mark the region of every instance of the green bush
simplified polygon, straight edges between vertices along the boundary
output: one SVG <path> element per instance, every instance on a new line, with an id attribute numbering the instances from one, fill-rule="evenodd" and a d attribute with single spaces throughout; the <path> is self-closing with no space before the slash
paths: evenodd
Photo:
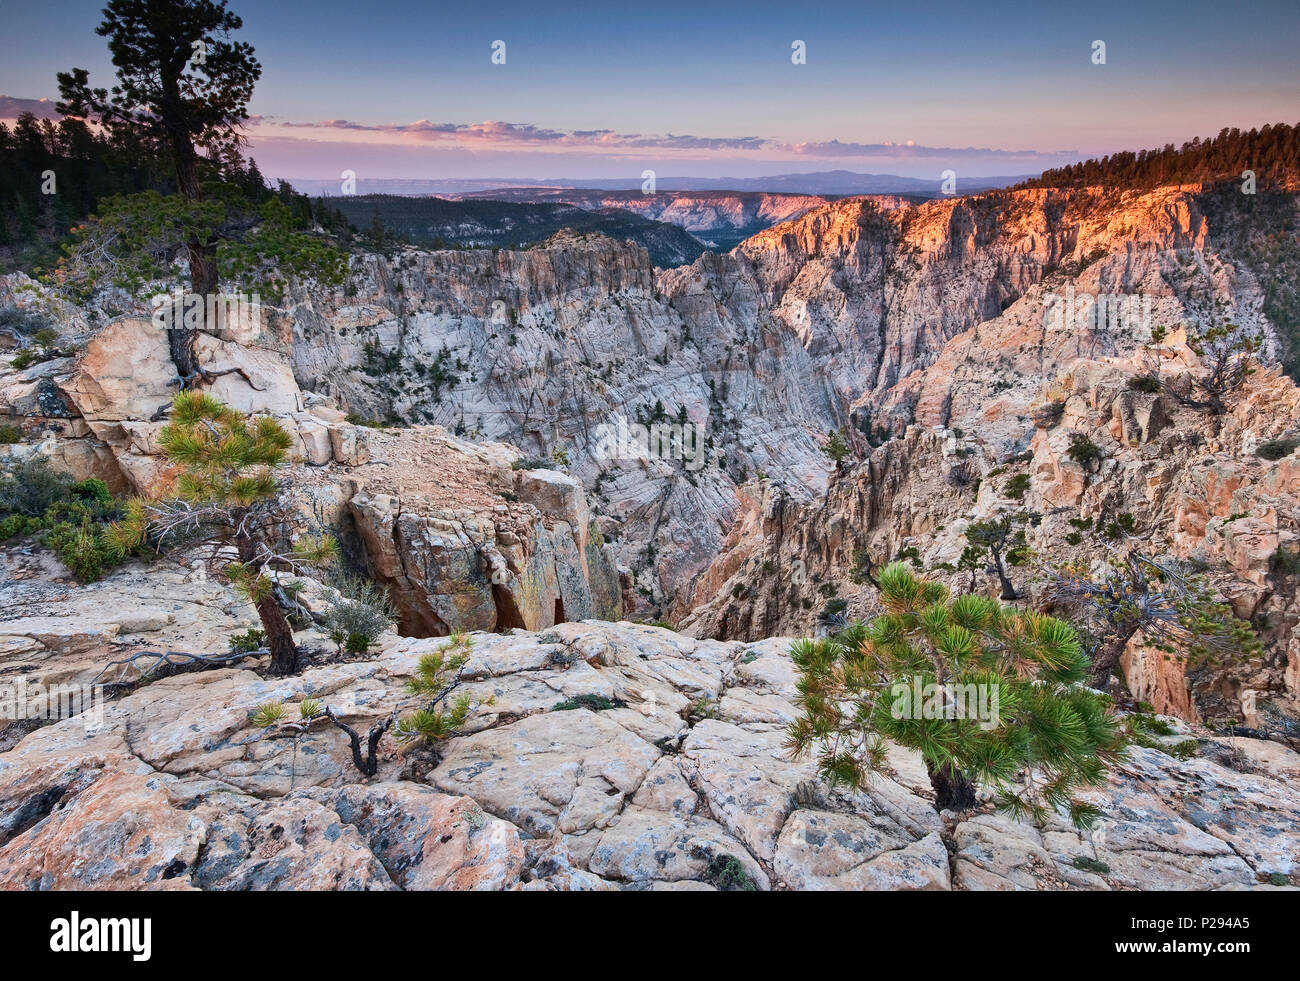
<path id="1" fill-rule="evenodd" d="M 838 467 L 841 462 L 849 456 L 850 450 L 842 430 L 832 430 L 827 432 L 827 441 L 823 449 L 826 456 Z"/>
<path id="2" fill-rule="evenodd" d="M 331 578 L 330 585 L 335 589 L 337 597 L 321 618 L 321 627 L 336 644 L 340 653 L 364 655 L 380 634 L 391 627 L 397 618 L 396 611 L 386 591 L 367 577 L 338 572 Z"/>
<path id="3" fill-rule="evenodd" d="M 86 515 L 79 526 L 63 520 L 52 525 L 43 538 L 43 544 L 57 552 L 61 560 L 80 582 L 92 582 L 99 579 L 106 567 L 111 567 L 114 563 L 111 549 L 107 546 L 97 528 L 92 524 L 90 516 Z"/>
<path id="4" fill-rule="evenodd" d="M 1022 473 L 1018 473 L 1009 479 L 1004 486 L 1004 492 L 1007 497 L 1017 500 L 1021 500 L 1030 487 L 1030 478 L 1028 474 Z"/>
<path id="5" fill-rule="evenodd" d="M 594 712 L 606 711 L 618 708 L 624 708 L 627 704 L 624 700 L 596 694 L 581 694 L 559 702 L 554 706 L 553 711 L 570 711 L 580 709 L 587 709 Z"/>
<path id="6" fill-rule="evenodd" d="M 720 891 L 757 891 L 757 887 L 738 859 L 732 855 L 726 853 L 713 856 L 708 865 L 705 874 L 706 880 Z"/>
<path id="7" fill-rule="evenodd" d="M 1101 449 L 1086 436 L 1080 433 L 1073 433 L 1071 438 L 1068 454 L 1069 458 L 1082 466 L 1086 466 L 1092 461 L 1101 458 Z"/>
<path id="8" fill-rule="evenodd" d="M 1117 515 L 1115 519 L 1102 527 L 1101 531 L 1104 536 L 1112 540 L 1117 540 L 1129 535 L 1133 535 L 1136 530 L 1136 520 L 1131 513 L 1125 512 Z"/>
<path id="9" fill-rule="evenodd" d="M 1280 460 L 1292 454 L 1300 444 L 1300 440 L 1294 439 L 1272 439 L 1259 444 L 1256 450 L 1256 454 L 1259 458 L 1270 461 Z"/>
<path id="10" fill-rule="evenodd" d="M 1107 875 L 1110 871 L 1110 867 L 1104 862 L 1081 855 L 1074 858 L 1073 863 L 1075 868 L 1101 875 Z"/>
<path id="11" fill-rule="evenodd" d="M 11 445 L 20 442 L 22 438 L 22 433 L 19 428 L 10 424 L 0 424 L 0 445 Z"/>
<path id="12" fill-rule="evenodd" d="M 953 598 L 941 583 L 916 577 L 903 563 L 893 563 L 879 573 L 880 599 L 886 612 L 869 623 L 855 623 L 832 637 L 794 642 L 789 652 L 798 672 L 797 720 L 790 726 L 788 744 L 796 754 L 814 753 L 820 775 L 829 782 L 860 790 L 871 774 L 888 764 L 886 740 L 921 751 L 940 809 L 966 810 L 977 805 L 976 786 L 991 788 L 997 808 L 1014 816 L 1045 820 L 1050 810 L 1066 814 L 1080 827 L 1094 823 L 1098 810 L 1075 796 L 1078 789 L 1099 784 L 1131 740 L 1127 727 L 1114 715 L 1110 698 L 1083 685 L 1090 663 L 1073 628 L 1064 621 L 1032 611 L 1021 611 L 973 593 Z M 967 692 L 959 706 L 954 691 Z"/>
<path id="13" fill-rule="evenodd" d="M 16 306 L 7 306 L 0 309 L 0 328 L 8 328 L 30 337 L 36 335 L 42 331 L 52 329 L 52 322 L 47 316 L 38 312 Z"/>
<path id="14" fill-rule="evenodd" d="M 846 610 L 849 602 L 843 598 L 835 598 L 826 603 L 818 617 L 819 622 L 826 624 L 833 624 Z"/>
<path id="15" fill-rule="evenodd" d="M 909 561 L 915 568 L 920 569 L 922 564 L 919 547 L 912 545 L 899 549 L 895 557 L 895 561 Z"/>
<path id="16" fill-rule="evenodd" d="M 1064 400 L 1054 400 L 1032 407 L 1030 415 L 1031 419 L 1037 428 L 1050 429 L 1057 425 L 1063 416 L 1065 407 Z"/>
<path id="17" fill-rule="evenodd" d="M 1281 546 L 1273 555 L 1271 564 L 1274 573 L 1287 576 L 1300 574 L 1300 549 L 1289 549 Z"/>
<path id="18" fill-rule="evenodd" d="M 1154 394 L 1160 392 L 1162 388 L 1161 382 L 1152 375 L 1143 375 L 1139 376 L 1132 376 L 1126 381 L 1129 388 L 1141 392 Z"/>
<path id="19" fill-rule="evenodd" d="M 248 653 L 265 648 L 267 641 L 265 630 L 258 628 L 253 628 L 241 633 L 231 635 L 228 644 L 230 653 Z"/>
<path id="20" fill-rule="evenodd" d="M 0 540 L 7 540 L 21 535 L 35 533 L 43 528 L 42 519 L 21 515 L 10 515 L 0 520 Z"/>
<path id="21" fill-rule="evenodd" d="M 10 467 L 0 475 L 0 541 L 20 535 L 42 533 L 41 543 L 56 552 L 69 570 L 81 582 L 95 581 L 124 558 L 107 543 L 104 528 L 121 515 L 121 509 L 103 481 L 93 478 L 75 483 L 69 475 L 54 470 L 43 457 L 34 457 Z"/>
<path id="22" fill-rule="evenodd" d="M 0 506 L 6 514 L 21 514 L 35 517 L 43 515 L 50 506 L 68 496 L 73 483 L 72 478 L 67 474 L 54 470 L 44 457 L 35 456 L 10 466 L 0 474 Z"/>
<path id="23" fill-rule="evenodd" d="M 512 470 L 554 469 L 555 465 L 553 461 L 543 457 L 520 457 L 511 463 Z"/>

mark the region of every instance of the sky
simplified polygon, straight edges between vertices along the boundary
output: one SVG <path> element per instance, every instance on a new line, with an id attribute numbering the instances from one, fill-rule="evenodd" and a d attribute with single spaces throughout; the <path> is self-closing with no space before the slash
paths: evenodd
<path id="1" fill-rule="evenodd" d="M 435 2 L 406 0 L 229 0 L 264 68 L 251 105 L 250 150 L 267 176 L 332 179 L 347 169 L 365 178 L 635 178 L 648 169 L 665 176 L 751 176 L 839 169 L 930 178 L 950 169 L 960 176 L 1028 174 L 1080 158 L 1215 135 L 1222 128 L 1300 121 L 1300 1 L 1062 2 L 789 3 L 600 3 Z M 95 34 L 102 0 L 0 0 L 0 119 L 40 98 L 56 100 L 55 71 L 85 66 L 98 86 L 113 81 L 105 40 Z M 492 63 L 496 41 L 504 41 L 505 64 Z M 1093 63 L 1096 41 L 1105 43 L 1105 64 Z M 803 41 L 805 63 L 793 63 L 794 42 Z"/>

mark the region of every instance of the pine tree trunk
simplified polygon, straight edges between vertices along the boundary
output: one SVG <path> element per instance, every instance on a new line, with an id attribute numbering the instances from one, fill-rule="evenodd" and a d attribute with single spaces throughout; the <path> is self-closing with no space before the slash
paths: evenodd
<path id="1" fill-rule="evenodd" d="M 297 665 L 297 651 L 286 615 L 276 601 L 273 595 L 268 595 L 257 601 L 256 607 L 267 638 L 268 647 L 271 653 L 271 663 L 267 672 L 274 677 L 292 673 Z"/>
<path id="2" fill-rule="evenodd" d="M 1012 601 L 1021 599 L 1005 570 L 1000 550 L 992 550 L 993 558 L 993 566 L 1000 583 L 1001 591 L 1000 598 L 1004 601 Z"/>
<path id="3" fill-rule="evenodd" d="M 927 760 L 927 769 L 936 798 L 936 810 L 964 811 L 972 808 L 976 805 L 975 787 L 969 779 L 951 764 L 936 767 Z"/>
<path id="4" fill-rule="evenodd" d="M 273 591 L 268 590 L 266 594 L 256 601 L 255 605 L 266 636 L 271 658 L 268 674 L 278 676 L 292 673 L 297 667 L 297 651 L 287 617 L 275 598 Z M 251 564 L 256 558 L 254 543 L 249 535 L 241 535 L 235 540 L 240 563 Z"/>
<path id="5" fill-rule="evenodd" d="M 206 299 L 200 308 L 200 318 L 205 322 L 207 308 L 206 297 L 218 293 L 219 279 L 214 245 L 191 239 L 187 244 L 187 255 L 191 281 L 191 293 Z M 195 350 L 196 331 L 181 323 L 177 316 L 169 335 L 169 353 L 185 388 L 190 388 L 202 375 Z M 172 141 L 176 149 L 176 168 L 179 191 L 189 201 L 199 201 L 202 196 L 198 172 L 197 155 L 187 133 L 172 133 Z M 216 327 L 202 323 L 203 327 Z"/>
<path id="6" fill-rule="evenodd" d="M 1110 678 L 1120 658 L 1137 629 L 1138 624 L 1134 622 L 1121 624 L 1114 628 L 1114 632 L 1106 638 L 1098 649 L 1093 659 L 1089 682 L 1092 687 L 1102 691 L 1107 691 Z"/>

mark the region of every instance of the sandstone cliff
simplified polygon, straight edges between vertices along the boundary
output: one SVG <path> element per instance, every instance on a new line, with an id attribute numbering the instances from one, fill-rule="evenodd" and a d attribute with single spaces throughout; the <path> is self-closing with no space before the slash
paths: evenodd
<path id="1" fill-rule="evenodd" d="M 1243 253 L 1191 187 L 1129 194 L 1022 191 L 924 203 L 866 197 L 826 204 L 746 240 L 734 252 L 663 271 L 634 245 L 563 233 L 537 249 L 357 256 L 341 290 L 301 289 L 263 322 L 201 341 L 217 398 L 279 419 L 296 440 L 285 484 L 301 527 L 330 526 L 396 600 L 402 621 L 374 659 L 337 661 L 310 625 L 298 637 L 312 654 L 302 674 L 267 682 L 246 666 L 166 677 L 108 705 L 104 726 L 88 733 L 82 719 L 0 730 L 0 849 L 6 885 L 238 888 L 710 888 L 725 857 L 759 888 L 1244 888 L 1296 874 L 1297 758 L 1278 743 L 1228 738 L 1200 727 L 1255 702 L 1296 716 L 1300 650 L 1295 578 L 1273 560 L 1300 539 L 1296 455 L 1256 456 L 1261 441 L 1297 434 L 1297 388 L 1272 368 L 1253 373 L 1222 415 L 1210 418 L 1131 381 L 1154 370 L 1179 385 L 1200 368 L 1181 331 L 1228 317 L 1278 342 L 1264 309 L 1261 258 Z M 1103 829 L 1089 838 L 1053 821 L 1041 830 L 981 811 L 960 818 L 935 812 L 920 759 L 891 749 L 892 772 L 859 795 L 834 794 L 781 748 L 796 698 L 786 639 L 874 609 L 862 562 L 901 556 L 953 580 L 969 522 L 1011 511 L 1027 515 L 1028 546 L 1041 558 L 1094 560 L 1136 546 L 1196 561 L 1267 643 L 1262 658 L 1189 669 L 1135 644 L 1123 664 L 1133 694 L 1182 719 L 1165 752 L 1138 749 L 1095 794 Z M 95 585 L 76 588 L 51 556 L 22 542 L 6 550 L 0 614 L 0 671 L 15 680 L 89 682 L 110 662 L 144 651 L 211 653 L 255 620 L 249 606 L 197 564 L 130 564 Z M 175 384 L 163 338 L 146 320 L 64 305 L 45 292 L 66 334 L 86 342 L 83 353 L 0 374 L 0 399 L 23 432 L 6 457 L 41 454 L 78 476 L 101 476 L 115 491 L 152 490 L 167 476 L 155 440 Z M 362 729 L 401 706 L 417 661 L 456 628 L 477 632 L 468 689 L 475 708 L 469 728 L 435 755 L 381 742 L 378 779 L 362 780 L 335 728 L 272 739 L 251 723 L 258 704 L 321 697 Z M 690 423 L 704 432 L 707 466 L 662 454 L 603 454 L 600 429 L 620 420 Z M 1127 328 L 1044 322 L 1050 296 L 1076 293 L 1150 295 L 1152 318 Z M 844 427 L 861 462 L 835 471 L 821 450 L 827 429 Z M 612 620 L 668 609 L 684 633 Z M 1069 455 L 1073 435 L 1099 450 L 1085 466 Z M 1011 570 L 1018 587 L 1035 598 L 1031 562 Z M 1078 533 L 1126 519 L 1108 543 Z M 9 276 L 3 300 L 31 285 Z"/>
<path id="2" fill-rule="evenodd" d="M 290 465 L 279 474 L 302 530 L 329 530 L 354 547 L 354 558 L 388 589 L 401 614 L 401 628 L 410 636 L 444 635 L 456 629 L 541 628 L 567 619 L 621 616 L 622 587 L 615 557 L 592 524 L 583 489 L 573 477 L 548 469 L 514 469 L 518 450 L 498 443 L 466 443 L 434 425 L 384 431 L 353 425 L 324 397 L 299 390 L 287 359 L 274 348 L 203 337 L 204 357 L 218 375 L 209 393 L 241 411 L 276 417 L 294 439 Z M 31 439 L 0 448 L 6 460 L 39 454 L 78 478 L 99 477 L 116 493 L 154 494 L 165 486 L 170 471 L 155 441 L 176 386 L 163 334 L 147 321 L 123 317 L 97 332 L 80 358 L 48 361 L 0 378 L 0 395 Z"/>
<path id="3" fill-rule="evenodd" d="M 1220 317 L 1260 331 L 1278 348 L 1263 308 L 1257 255 L 1240 249 L 1238 229 L 1203 202 L 1197 186 L 1115 194 L 1098 190 L 1001 192 L 915 204 L 899 198 L 854 198 L 823 205 L 747 239 L 729 257 L 707 254 L 688 266 L 656 271 L 641 249 L 605 239 L 562 235 L 529 252 L 408 252 L 393 260 L 363 259 L 340 294 L 302 294 L 287 313 L 296 376 L 304 389 L 328 394 L 367 418 L 439 422 L 465 436 L 510 441 L 533 455 L 568 454 L 649 608 L 664 608 L 709 565 L 743 505 L 738 487 L 760 473 L 783 482 L 793 498 L 809 502 L 824 493 L 829 467 L 818 447 L 828 429 L 846 427 L 860 449 L 915 422 L 967 429 L 998 452 L 1025 450 L 1034 430 L 1027 412 L 1045 386 L 1081 358 L 1127 357 L 1150 339 L 1153 326 L 1198 328 Z M 714 465 L 691 474 L 675 460 L 609 460 L 598 455 L 599 429 L 620 419 L 651 419 L 656 412 L 703 428 Z M 1054 296 L 1134 296 L 1149 315 L 1119 326 L 1044 322 Z"/>
<path id="4" fill-rule="evenodd" d="M 1082 560 L 1100 572 L 1107 558 L 1134 550 L 1186 560 L 1205 570 L 1238 617 L 1251 622 L 1265 642 L 1266 656 L 1191 667 L 1135 642 L 1123 665 L 1134 696 L 1186 719 L 1242 719 L 1255 726 L 1264 701 L 1293 719 L 1300 710 L 1300 608 L 1295 579 L 1274 557 L 1300 544 L 1300 454 L 1266 460 L 1255 453 L 1261 443 L 1295 432 L 1300 415 L 1300 388 L 1274 368 L 1251 374 L 1224 417 L 1183 407 L 1168 395 L 1137 390 L 1129 384 L 1154 366 L 1147 358 L 1078 360 L 1050 392 L 1058 408 L 1034 434 L 1025 453 L 999 455 L 976 435 L 957 428 L 912 426 L 833 481 L 823 499 L 798 503 L 775 481 L 753 485 L 718 558 L 678 604 L 683 630 L 703 636 L 755 639 L 779 633 L 813 633 L 832 602 L 849 618 L 876 612 L 875 591 L 862 575 L 865 558 L 881 565 L 902 555 L 959 587 L 998 592 L 987 576 L 956 571 L 970 523 L 1013 512 L 1028 516 L 1027 541 L 1035 556 L 1011 573 L 1032 602 L 1042 586 L 1035 569 L 1045 563 Z M 1199 369 L 1195 355 L 1176 342 L 1160 347 L 1160 370 L 1167 376 Z M 1070 457 L 1073 441 L 1081 437 L 1097 448 L 1100 456 L 1085 464 Z M 984 422 L 995 431 L 1004 422 L 1005 405 L 986 407 Z M 1019 474 L 1024 490 L 1007 492 Z"/>

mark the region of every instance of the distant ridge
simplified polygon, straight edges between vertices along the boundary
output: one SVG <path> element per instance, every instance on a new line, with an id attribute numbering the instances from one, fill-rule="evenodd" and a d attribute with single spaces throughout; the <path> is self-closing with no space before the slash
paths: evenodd
<path id="1" fill-rule="evenodd" d="M 369 194 L 337 198 L 330 201 L 355 228 L 382 227 L 386 235 L 435 249 L 458 248 L 525 248 L 545 240 L 564 228 L 583 233 L 597 233 L 636 243 L 647 249 L 653 264 L 667 268 L 691 262 L 706 250 L 701 242 L 676 224 L 655 221 L 627 210 L 612 208 L 589 210 L 561 203 L 521 203 L 486 200 L 456 201 L 430 196 L 413 196 Z"/>
<path id="2" fill-rule="evenodd" d="M 935 197 L 941 194 L 941 178 L 924 179 L 885 174 L 864 174 L 841 170 L 820 172 L 784 174 L 752 178 L 658 177 L 655 185 L 657 191 L 690 191 L 719 190 L 828 195 L 907 194 Z M 356 182 L 356 193 L 410 196 L 456 196 L 517 188 L 565 188 L 619 191 L 641 190 L 642 178 L 556 179 L 517 178 L 443 179 L 359 178 Z M 961 194 L 1013 185 L 1038 176 L 1034 174 L 969 178 L 956 177 L 956 191 Z M 303 178 L 288 178 L 295 189 L 312 196 L 340 196 L 341 181 Z"/>

